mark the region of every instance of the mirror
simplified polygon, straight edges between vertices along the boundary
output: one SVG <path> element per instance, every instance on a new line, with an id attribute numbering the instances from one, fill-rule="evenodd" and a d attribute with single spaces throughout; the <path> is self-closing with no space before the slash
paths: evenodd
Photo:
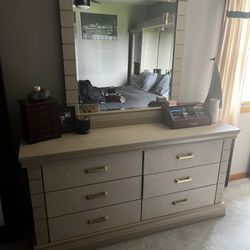
<path id="1" fill-rule="evenodd" d="M 116 117 L 136 117 L 140 114 L 142 119 L 146 117 L 159 116 L 159 108 L 148 108 L 148 103 L 164 93 L 157 93 L 154 86 L 159 76 L 165 77 L 167 81 L 172 82 L 171 89 L 165 90 L 165 96 L 169 97 L 171 90 L 171 96 L 177 99 L 181 78 L 182 57 L 184 42 L 187 2 L 178 0 L 165 1 L 151 0 L 129 0 L 123 1 L 101 0 L 97 3 L 91 2 L 90 8 L 85 10 L 72 6 L 72 0 L 59 0 L 61 23 L 64 66 L 66 96 L 68 105 L 76 105 L 77 108 L 79 94 L 77 80 L 90 80 L 91 87 L 100 89 L 104 95 L 115 99 L 106 103 L 98 109 L 106 111 L 90 115 L 105 121 L 104 115 L 108 117 L 112 113 L 112 120 L 117 121 Z M 138 105 L 132 101 L 137 100 L 142 96 L 143 103 Z M 141 78 L 145 78 L 145 74 L 147 79 L 145 86 L 141 84 Z M 132 95 L 131 107 L 129 100 Z M 142 91 L 147 96 L 141 95 Z M 129 89 L 124 89 L 126 85 Z"/>
<path id="2" fill-rule="evenodd" d="M 77 80 L 89 80 L 88 86 L 82 85 L 79 93 L 80 103 L 86 104 L 91 103 L 98 103 L 98 111 L 104 111 L 147 108 L 149 103 L 156 101 L 156 96 L 164 96 L 169 100 L 173 52 L 174 48 L 175 20 L 177 6 L 176 2 L 163 2 L 158 0 L 126 1 L 99 0 L 98 3 L 92 2 L 90 8 L 84 9 L 77 6 L 73 7 L 74 15 L 76 63 L 77 75 Z M 164 77 L 165 82 L 161 81 Z M 99 97 L 100 94 L 104 98 Z"/>

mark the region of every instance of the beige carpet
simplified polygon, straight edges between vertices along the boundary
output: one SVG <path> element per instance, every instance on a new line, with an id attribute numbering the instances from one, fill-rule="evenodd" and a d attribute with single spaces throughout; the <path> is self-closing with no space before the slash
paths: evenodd
<path id="1" fill-rule="evenodd" d="M 102 248 L 98 248 L 98 250 L 154 250 L 204 250 L 202 249 L 211 250 L 250 250 L 250 179 L 244 179 L 236 181 L 230 182 L 229 186 L 226 190 L 224 198 L 226 205 L 226 216 L 213 219 L 193 224 L 179 228 L 128 241 Z"/>

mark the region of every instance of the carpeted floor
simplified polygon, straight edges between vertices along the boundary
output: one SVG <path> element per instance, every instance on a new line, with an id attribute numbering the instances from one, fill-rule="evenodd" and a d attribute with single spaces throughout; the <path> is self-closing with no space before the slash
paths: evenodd
<path id="1" fill-rule="evenodd" d="M 250 179 L 241 179 L 241 180 L 230 182 L 228 187 L 225 193 L 224 200 L 226 204 L 226 216 L 204 221 L 179 228 L 128 241 L 102 248 L 98 248 L 98 250 L 168 250 L 244 250 L 250 250 Z"/>
<path id="2" fill-rule="evenodd" d="M 229 186 L 226 190 L 224 198 L 226 205 L 226 216 L 204 221 L 186 226 L 140 238 L 101 248 L 97 250 L 185 250 L 250 250 L 250 179 L 241 179 L 241 180 L 230 182 Z M 0 245 L 0 250 L 31 250 L 31 242 L 16 242 L 11 244 Z"/>

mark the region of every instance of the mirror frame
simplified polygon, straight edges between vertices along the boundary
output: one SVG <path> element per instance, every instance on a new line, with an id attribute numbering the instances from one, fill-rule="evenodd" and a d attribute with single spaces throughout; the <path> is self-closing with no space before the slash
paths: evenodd
<path id="1" fill-rule="evenodd" d="M 77 78 L 76 73 L 75 51 L 74 34 L 74 18 L 73 13 L 72 0 L 59 0 L 60 19 L 61 27 L 61 35 L 63 59 L 64 71 L 65 88 L 66 102 L 67 106 L 74 106 L 76 111 L 76 115 L 79 115 Z M 159 122 L 161 119 L 161 107 L 151 108 L 127 110 L 115 111 L 106 111 L 95 113 L 89 113 L 91 120 L 91 128 L 96 128 L 126 125 L 146 123 L 155 122 Z M 176 0 L 178 5 L 177 11 L 174 48 L 172 77 L 171 90 L 171 100 L 179 101 L 180 90 L 182 79 L 183 56 L 186 24 L 188 3 L 187 0 Z"/>

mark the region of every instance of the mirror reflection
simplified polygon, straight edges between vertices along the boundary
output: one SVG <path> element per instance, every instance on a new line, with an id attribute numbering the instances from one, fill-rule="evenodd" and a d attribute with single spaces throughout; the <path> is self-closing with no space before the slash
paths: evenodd
<path id="1" fill-rule="evenodd" d="M 90 1 L 90 7 L 86 9 L 78 6 L 73 7 L 74 12 L 75 46 L 76 55 L 77 77 L 79 88 L 79 103 L 84 104 L 99 103 L 92 111 L 103 111 L 129 109 L 139 109 L 154 106 L 155 98 L 161 99 L 170 98 L 170 88 L 173 59 L 173 55 L 175 28 L 175 22 L 177 6 L 176 1 L 136 0 L 113 1 L 111 0 Z"/>

